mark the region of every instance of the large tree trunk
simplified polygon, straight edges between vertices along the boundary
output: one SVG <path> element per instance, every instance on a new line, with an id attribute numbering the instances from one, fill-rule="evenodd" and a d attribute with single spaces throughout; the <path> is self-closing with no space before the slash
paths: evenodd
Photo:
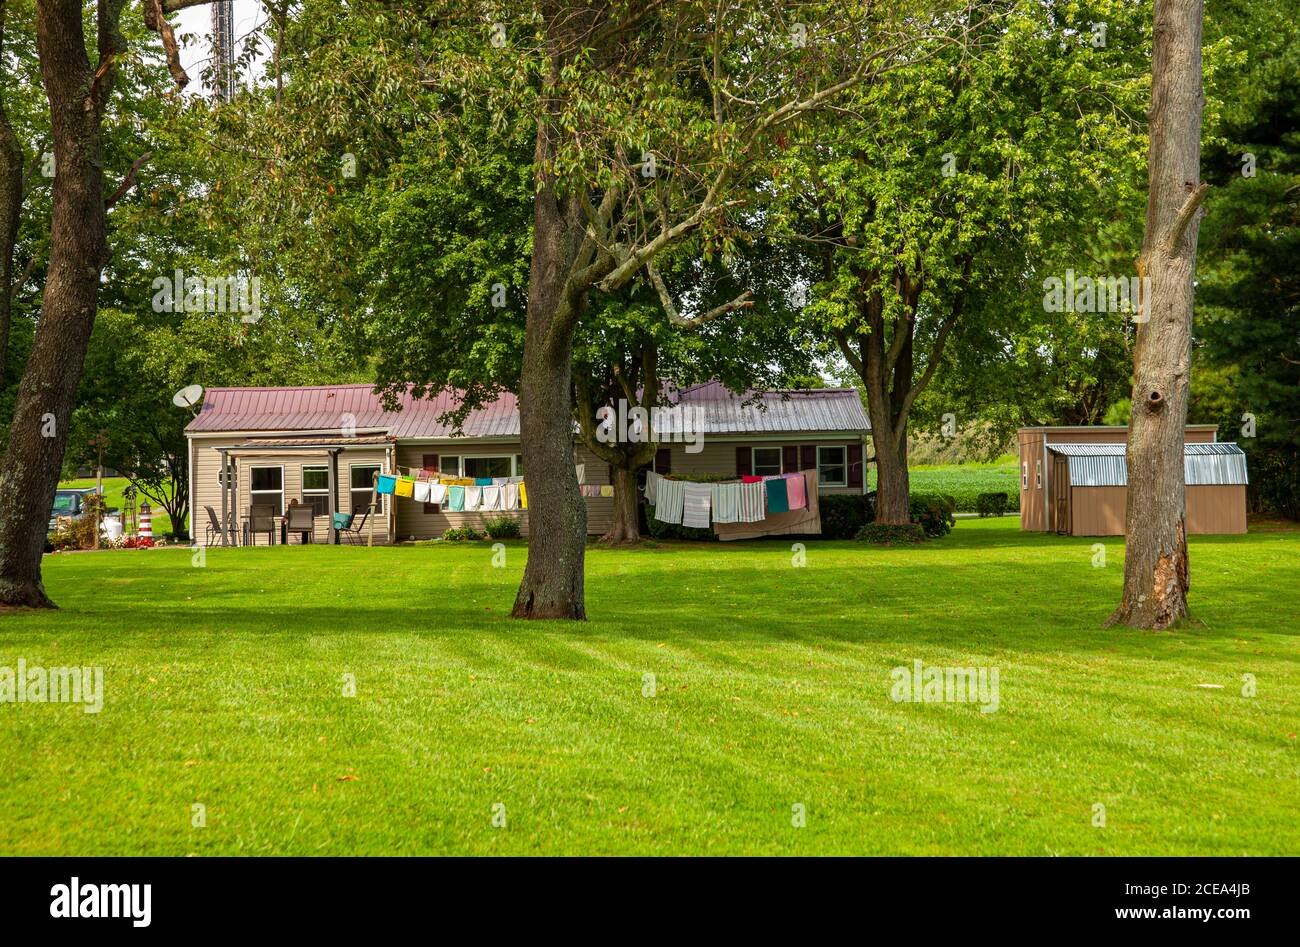
<path id="1" fill-rule="evenodd" d="M 584 567 L 587 516 L 575 472 L 571 363 L 574 320 L 570 308 L 582 303 L 569 289 L 570 270 L 581 235 L 580 209 L 572 199 L 561 209 L 551 188 L 543 185 L 535 196 L 535 227 L 519 398 L 522 447 L 525 461 L 529 522 L 529 556 L 512 613 L 515 618 L 585 620 Z M 543 167 L 551 155 L 545 124 L 538 129 L 536 163 Z"/>
<path id="2" fill-rule="evenodd" d="M 1206 189 L 1199 182 L 1201 114 L 1203 101 L 1201 60 L 1202 0 L 1155 0 L 1147 219 L 1139 275 L 1151 279 L 1136 337 L 1132 410 L 1127 447 L 1128 469 L 1125 576 L 1121 603 L 1106 623 L 1156 629 L 1166 628 L 1186 615 L 1189 574 L 1185 516 L 1184 436 L 1190 381 L 1190 343 L 1199 206 Z"/>
<path id="3" fill-rule="evenodd" d="M 33 347 L 20 387 L 7 447 L 0 465 L 0 604 L 53 608 L 41 582 L 41 561 L 51 507 L 66 447 L 70 418 L 96 313 L 100 273 L 107 260 L 100 118 L 110 80 L 108 66 L 97 81 L 87 55 L 80 0 L 48 0 L 38 4 L 37 35 L 43 81 L 50 106 L 56 173 L 54 178 L 49 268 Z M 115 51 L 115 24 L 100 24 L 100 56 L 111 61 Z"/>
<path id="4" fill-rule="evenodd" d="M 613 515 L 610 526 L 601 538 L 601 542 L 612 544 L 640 542 L 639 509 L 636 475 L 637 468 L 611 465 L 614 495 L 613 500 Z"/>
<path id="5" fill-rule="evenodd" d="M 24 155 L 4 107 L 4 84 L 9 78 L 0 75 L 0 391 L 5 385 L 10 332 L 12 323 L 12 296 L 14 289 L 14 258 L 22 201 Z M 0 68 L 3 68 L 5 16 L 5 0 L 0 0 Z"/>

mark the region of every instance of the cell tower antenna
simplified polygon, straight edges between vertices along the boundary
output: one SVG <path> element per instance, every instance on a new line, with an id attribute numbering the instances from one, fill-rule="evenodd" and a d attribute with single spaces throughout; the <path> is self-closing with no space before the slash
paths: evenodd
<path id="1" fill-rule="evenodd" d="M 216 96 L 223 101 L 232 101 L 235 91 L 233 8 L 233 0 L 218 0 L 211 4 L 212 32 L 212 49 L 215 79 L 214 83 Z"/>

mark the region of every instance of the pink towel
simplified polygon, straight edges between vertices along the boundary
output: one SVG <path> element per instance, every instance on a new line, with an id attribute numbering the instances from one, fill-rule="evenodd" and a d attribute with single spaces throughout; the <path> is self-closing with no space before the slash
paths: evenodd
<path id="1" fill-rule="evenodd" d="M 805 478 L 802 473 L 787 475 L 786 482 L 789 510 L 805 509 L 807 505 Z"/>

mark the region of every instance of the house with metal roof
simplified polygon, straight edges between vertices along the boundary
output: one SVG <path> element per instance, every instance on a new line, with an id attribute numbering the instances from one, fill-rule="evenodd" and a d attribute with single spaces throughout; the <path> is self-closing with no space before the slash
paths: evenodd
<path id="1" fill-rule="evenodd" d="M 1126 447 L 1127 427 L 1118 426 L 1022 428 L 1019 432 L 1021 491 L 1021 529 L 1085 536 L 1122 535 L 1125 531 L 1127 488 Z M 1246 455 L 1236 444 L 1216 442 L 1216 425 L 1189 425 L 1185 430 L 1184 467 L 1187 530 L 1189 534 L 1246 533 Z"/>
<path id="2" fill-rule="evenodd" d="M 234 524 L 226 533 L 240 537 L 253 505 L 271 506 L 279 518 L 291 504 L 313 507 L 316 541 L 338 540 L 329 528 L 335 512 L 351 514 L 367 540 L 386 542 L 437 537 L 452 526 L 482 527 L 482 514 L 457 512 L 405 497 L 375 495 L 376 476 L 414 470 L 466 478 L 524 477 L 517 397 L 508 393 L 472 411 L 457 425 L 451 417 L 460 404 L 455 391 L 424 399 L 402 394 L 391 411 L 368 384 L 285 388 L 209 388 L 195 419 L 186 427 L 196 537 L 221 542 L 220 523 Z M 849 388 L 733 392 L 717 381 L 688 387 L 666 386 L 663 409 L 649 420 L 658 448 L 652 467 L 658 472 L 737 476 L 818 469 L 820 493 L 865 493 L 864 444 L 871 428 L 857 390 Z M 574 460 L 586 485 L 611 485 L 610 468 L 583 445 L 575 422 Z M 586 497 L 589 533 L 599 535 L 607 529 L 613 514 L 613 497 Z M 527 512 L 520 512 L 521 526 L 527 531 Z"/>

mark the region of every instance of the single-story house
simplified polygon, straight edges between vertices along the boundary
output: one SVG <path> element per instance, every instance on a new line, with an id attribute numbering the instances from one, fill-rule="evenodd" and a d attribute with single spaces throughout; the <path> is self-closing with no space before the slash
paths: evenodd
<path id="1" fill-rule="evenodd" d="M 408 468 L 464 477 L 525 477 L 516 397 L 508 393 L 467 415 L 459 430 L 439 419 L 457 406 L 456 395 L 448 391 L 428 400 L 402 395 L 396 411 L 387 411 L 369 384 L 284 388 L 209 388 L 197 416 L 186 428 L 195 537 L 203 539 L 209 519 L 206 508 L 243 518 L 253 503 L 270 504 L 279 515 L 293 500 L 314 507 L 316 541 L 328 541 L 331 509 L 361 517 L 373 501 L 377 512 L 362 530 L 377 542 L 435 538 L 454 525 L 482 526 L 483 513 L 459 513 L 404 497 L 374 495 L 375 475 Z M 870 427 L 857 390 L 840 388 L 734 393 L 716 381 L 668 391 L 669 407 L 689 408 L 692 437 L 675 440 L 663 436 L 652 466 L 658 473 L 773 474 L 817 467 L 820 494 L 865 493 L 864 446 Z M 583 445 L 575 427 L 574 458 L 586 484 L 610 484 L 609 467 Z M 589 534 L 600 535 L 612 519 L 613 499 L 587 496 Z M 231 491 L 222 491 L 222 470 L 227 469 Z M 527 533 L 527 512 L 520 512 L 521 525 Z"/>
<path id="2" fill-rule="evenodd" d="M 1126 446 L 1128 428 L 1123 426 L 1061 427 L 1020 428 L 1019 432 L 1021 529 L 1082 536 L 1124 535 L 1127 491 Z M 1246 533 L 1246 455 L 1236 444 L 1218 442 L 1216 425 L 1188 425 L 1185 430 L 1184 467 L 1187 530 L 1189 534 Z"/>

